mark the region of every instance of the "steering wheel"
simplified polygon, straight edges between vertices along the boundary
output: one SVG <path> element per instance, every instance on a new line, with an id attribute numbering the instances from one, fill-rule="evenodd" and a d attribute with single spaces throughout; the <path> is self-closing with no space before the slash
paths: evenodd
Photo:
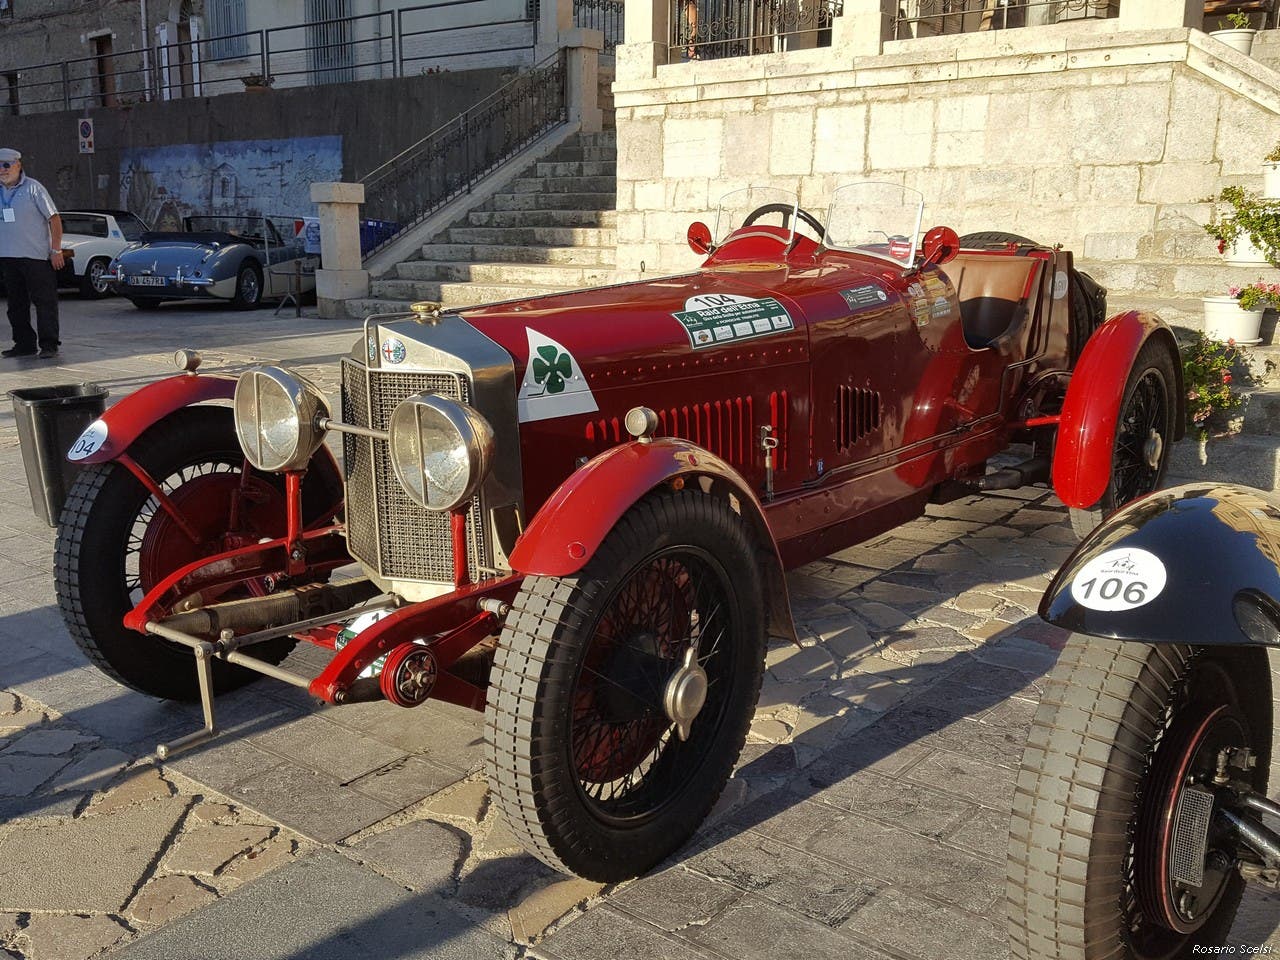
<path id="1" fill-rule="evenodd" d="M 745 227 L 754 224 L 756 220 L 767 214 L 779 212 L 782 216 L 782 228 L 787 228 L 791 214 L 794 208 L 798 219 L 803 221 L 816 232 L 819 239 L 825 236 L 825 229 L 814 215 L 801 208 L 795 208 L 791 205 L 780 202 L 763 204 L 754 210 L 744 219 L 742 226 Z"/>

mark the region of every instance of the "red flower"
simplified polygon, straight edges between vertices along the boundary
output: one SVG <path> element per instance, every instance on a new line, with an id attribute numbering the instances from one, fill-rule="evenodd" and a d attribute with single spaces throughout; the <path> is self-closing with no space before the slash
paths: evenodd
<path id="1" fill-rule="evenodd" d="M 1222 375 L 1222 380 L 1223 384 L 1232 382 L 1232 376 L 1228 373 L 1224 372 Z"/>

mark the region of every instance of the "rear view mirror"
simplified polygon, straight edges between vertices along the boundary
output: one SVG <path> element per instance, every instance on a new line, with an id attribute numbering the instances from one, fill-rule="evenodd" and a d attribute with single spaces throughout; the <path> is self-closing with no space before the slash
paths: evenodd
<path id="1" fill-rule="evenodd" d="M 700 255 L 709 254 L 713 249 L 711 232 L 708 226 L 700 221 L 695 221 L 689 227 L 687 233 L 687 242 L 692 251 Z"/>
<path id="2" fill-rule="evenodd" d="M 958 254 L 960 245 L 958 236 L 955 230 L 949 227 L 937 226 L 928 231 L 925 236 L 922 247 L 923 257 L 925 265 L 937 264 L 942 265 L 950 261 Z"/>

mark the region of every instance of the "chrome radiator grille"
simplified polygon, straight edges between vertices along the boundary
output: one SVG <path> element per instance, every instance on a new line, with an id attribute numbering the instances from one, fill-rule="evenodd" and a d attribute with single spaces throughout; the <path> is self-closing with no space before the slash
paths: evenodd
<path id="1" fill-rule="evenodd" d="M 449 514 L 422 509 L 407 496 L 393 472 L 388 443 L 348 434 L 343 436 L 346 489 L 346 515 L 349 553 L 388 579 L 453 581 L 453 558 Z M 448 373 L 370 370 L 348 358 L 342 360 L 342 416 L 346 423 L 385 431 L 397 404 L 410 395 L 426 391 L 470 403 L 470 385 L 466 378 Z M 479 579 L 479 565 L 487 558 L 478 496 L 472 500 L 468 513 L 468 549 L 470 577 Z"/>

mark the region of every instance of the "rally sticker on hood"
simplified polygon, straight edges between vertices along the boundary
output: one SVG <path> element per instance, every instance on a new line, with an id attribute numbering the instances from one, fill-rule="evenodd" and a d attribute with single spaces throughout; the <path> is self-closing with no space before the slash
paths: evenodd
<path id="1" fill-rule="evenodd" d="M 591 390 L 575 358 L 564 346 L 531 328 L 526 328 L 529 359 L 518 396 L 518 413 L 520 422 L 530 422 L 596 411 L 598 407 Z"/>
<path id="2" fill-rule="evenodd" d="M 733 294 L 712 294 L 693 297 L 686 301 L 685 310 L 672 314 L 684 327 L 694 350 L 746 340 L 794 329 L 792 318 L 780 302 L 771 297 L 755 299 Z"/>
<path id="3" fill-rule="evenodd" d="M 1151 552 L 1138 548 L 1122 548 L 1107 551 L 1089 560 L 1074 577 L 1071 584 L 1071 596 L 1080 605 L 1096 611 L 1124 611 L 1139 607 L 1155 599 L 1165 589 L 1167 574 L 1163 562 Z"/>

